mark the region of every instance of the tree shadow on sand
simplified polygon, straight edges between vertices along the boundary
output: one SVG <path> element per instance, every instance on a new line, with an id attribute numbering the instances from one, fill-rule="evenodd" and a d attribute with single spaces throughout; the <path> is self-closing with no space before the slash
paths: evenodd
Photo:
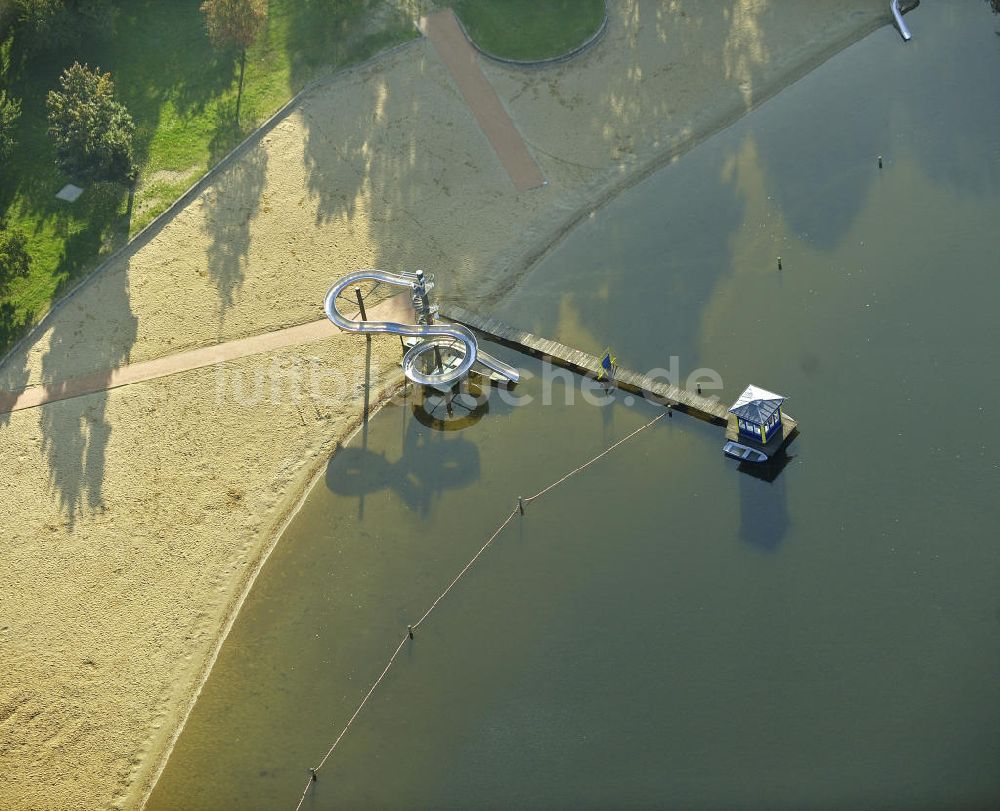
<path id="1" fill-rule="evenodd" d="M 105 455 L 113 427 L 106 416 L 109 393 L 103 392 L 47 405 L 39 409 L 43 448 L 48 458 L 50 480 L 71 530 L 78 514 L 86 509 L 95 510 L 103 508 L 102 487 L 105 469 Z M 110 380 L 112 371 L 127 362 L 137 334 L 138 322 L 130 307 L 126 273 L 122 270 L 120 284 L 117 273 L 111 276 L 104 292 L 105 313 L 113 314 L 99 322 L 99 332 L 88 346 L 88 362 L 96 357 L 95 365 Z M 80 374 L 75 358 L 79 341 L 77 329 L 72 319 L 56 317 L 53 322 L 49 349 L 42 358 L 42 381 L 44 385 L 55 385 L 72 379 Z"/>
<path id="2" fill-rule="evenodd" d="M 389 271 L 424 266 L 434 268 L 441 254 L 432 230 L 426 229 L 418 241 L 411 237 L 420 227 L 421 214 L 439 193 L 437 188 L 424 182 L 427 178 L 439 178 L 447 174 L 448 162 L 465 157 L 436 152 L 420 141 L 420 134 L 426 130 L 425 119 L 434 113 L 421 103 L 420 90 L 424 81 L 416 70 L 392 88 L 378 81 L 367 81 L 355 89 L 364 98 L 349 111 L 316 105 L 303 108 L 302 115 L 306 127 L 304 161 L 308 172 L 307 188 L 316 205 L 316 225 L 327 225 L 343 219 L 353 228 L 365 229 L 378 252 L 377 266 Z M 407 133 L 400 144 L 400 121 L 406 121 Z"/>
<path id="3" fill-rule="evenodd" d="M 259 144 L 250 146 L 219 174 L 206 192 L 204 205 L 205 217 L 204 230 L 212 240 L 207 252 L 207 270 L 217 289 L 219 300 L 220 322 L 224 319 L 227 310 L 232 307 L 242 287 L 251 241 L 251 225 L 260 208 L 261 197 L 266 183 L 267 153 Z M 232 137 L 233 129 L 226 130 L 224 124 L 219 136 L 222 142 Z"/>
<path id="4" fill-rule="evenodd" d="M 391 83 L 381 78 L 387 63 L 378 60 L 352 83 L 351 92 L 341 105 L 305 104 L 299 109 L 305 126 L 304 161 L 307 172 L 307 189 L 315 206 L 317 226 L 345 222 L 349 228 L 368 231 L 370 244 L 377 250 L 376 266 L 389 270 L 438 266 L 441 253 L 432 229 L 425 229 L 420 240 L 411 237 L 427 206 L 437 199 L 439 182 L 453 161 L 464 162 L 465 155 L 438 151 L 421 136 L 435 126 L 433 105 L 426 104 L 427 92 L 437 92 L 427 82 L 425 61 L 418 59 L 404 74 L 394 69 Z M 344 65 L 405 39 L 413 32 L 413 21 L 393 5 L 361 0 L 351 9 L 327 0 L 313 0 L 289 16 L 288 58 L 292 68 L 291 86 L 296 87 L 313 75 L 318 64 Z M 316 15 L 324 5 L 335 7 L 335 13 Z"/>

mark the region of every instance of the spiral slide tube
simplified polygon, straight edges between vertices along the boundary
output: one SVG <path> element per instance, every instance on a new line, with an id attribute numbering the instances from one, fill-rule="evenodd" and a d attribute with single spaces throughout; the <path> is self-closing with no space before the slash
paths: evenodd
<path id="1" fill-rule="evenodd" d="M 515 368 L 479 350 L 477 340 L 472 332 L 464 326 L 451 324 L 411 325 L 385 321 L 363 321 L 346 318 L 337 308 L 337 298 L 343 290 L 362 281 L 377 281 L 409 289 L 411 293 L 422 292 L 422 279 L 411 273 L 395 274 L 373 269 L 365 269 L 344 276 L 329 289 L 326 295 L 324 305 L 327 317 L 342 330 L 364 334 L 384 333 L 421 339 L 405 353 L 402 364 L 404 373 L 409 380 L 422 385 L 448 387 L 464 378 L 477 362 L 502 376 L 511 382 L 518 382 L 519 374 Z M 461 352 L 463 358 L 457 366 L 429 373 L 421 371 L 417 361 L 425 353 L 437 348 L 454 349 Z"/>

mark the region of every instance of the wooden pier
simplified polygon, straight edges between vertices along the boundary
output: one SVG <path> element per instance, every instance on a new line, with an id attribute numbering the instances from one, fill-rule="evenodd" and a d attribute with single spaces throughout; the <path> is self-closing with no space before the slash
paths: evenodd
<path id="1" fill-rule="evenodd" d="M 759 450 L 772 458 L 798 434 L 798 422 L 786 414 L 782 413 L 782 431 L 764 444 L 739 435 L 737 417 L 715 396 L 707 397 L 689 392 L 665 381 L 618 367 L 609 384 L 652 401 L 726 428 L 726 438 Z M 443 308 L 440 314 L 444 319 L 463 324 L 500 343 L 550 361 L 554 364 L 586 376 L 595 377 L 602 371 L 601 359 L 551 340 L 544 339 L 495 319 L 487 318 L 454 305 Z"/>
<path id="2" fill-rule="evenodd" d="M 568 347 L 558 342 L 541 338 L 521 329 L 512 327 L 496 319 L 486 318 L 457 306 L 451 305 L 442 308 L 440 315 L 444 318 L 465 325 L 503 344 L 539 357 L 546 358 L 556 365 L 593 378 L 602 371 L 600 358 Z M 716 397 L 707 397 L 689 392 L 665 381 L 618 367 L 610 385 L 718 425 L 727 426 L 730 416 L 727 407 Z"/>

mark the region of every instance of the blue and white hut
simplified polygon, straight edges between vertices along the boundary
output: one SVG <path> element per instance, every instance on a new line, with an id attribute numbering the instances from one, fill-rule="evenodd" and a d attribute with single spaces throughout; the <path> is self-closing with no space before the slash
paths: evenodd
<path id="1" fill-rule="evenodd" d="M 782 420 L 781 407 L 785 398 L 782 396 L 750 384 L 728 411 L 737 417 L 739 436 L 748 438 L 764 444 L 776 436 L 781 436 Z"/>

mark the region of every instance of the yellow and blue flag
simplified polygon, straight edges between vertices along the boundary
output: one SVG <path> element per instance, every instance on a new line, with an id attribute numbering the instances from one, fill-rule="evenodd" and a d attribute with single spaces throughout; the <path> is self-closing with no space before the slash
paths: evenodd
<path id="1" fill-rule="evenodd" d="M 598 372 L 597 379 L 600 380 L 606 379 L 610 380 L 614 379 L 615 372 L 617 368 L 616 358 L 611 353 L 609 347 L 601 360 L 601 371 Z"/>

